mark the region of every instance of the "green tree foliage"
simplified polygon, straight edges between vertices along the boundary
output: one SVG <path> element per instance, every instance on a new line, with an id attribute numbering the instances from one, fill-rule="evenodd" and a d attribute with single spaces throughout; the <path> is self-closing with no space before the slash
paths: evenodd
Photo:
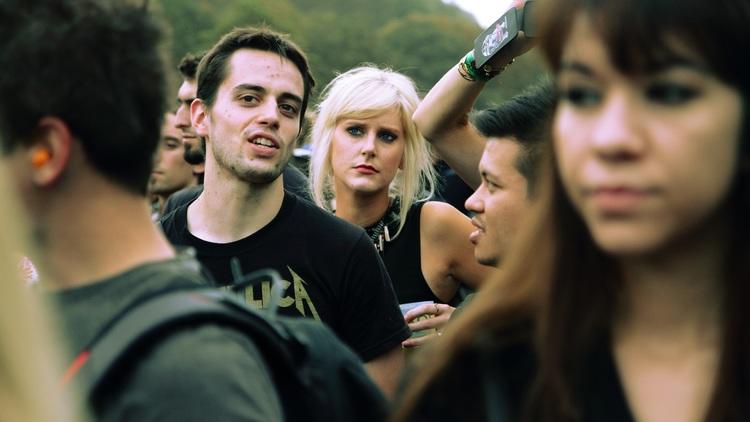
<path id="1" fill-rule="evenodd" d="M 193 0 L 156 0 L 158 10 L 171 27 L 172 38 L 171 49 L 172 60 L 176 64 L 185 53 L 206 50 L 233 27 L 267 25 L 276 30 L 289 34 L 308 54 L 319 91 L 337 74 L 364 63 L 372 63 L 393 68 L 412 77 L 421 91 L 425 92 L 473 46 L 473 40 L 483 29 L 465 11 L 436 0 Z M 532 53 L 521 58 L 496 81 L 492 81 L 480 98 L 478 107 L 483 108 L 502 101 L 519 92 L 542 75 L 544 68 L 538 56 Z"/>

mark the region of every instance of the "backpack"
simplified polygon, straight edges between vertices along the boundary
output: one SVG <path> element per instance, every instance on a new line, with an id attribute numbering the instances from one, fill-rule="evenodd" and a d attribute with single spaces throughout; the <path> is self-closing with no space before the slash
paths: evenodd
<path id="1" fill-rule="evenodd" d="M 287 421 L 384 421 L 388 413 L 388 402 L 366 373 L 359 357 L 345 345 L 322 323 L 310 319 L 279 316 L 275 314 L 274 297 L 280 297 L 280 276 L 274 270 L 261 270 L 251 274 L 244 279 L 267 279 L 270 275 L 272 282 L 272 305 L 269 311 L 253 309 L 230 295 L 213 288 L 197 286 L 159 292 L 136 302 L 106 324 L 70 365 L 63 382 L 75 381 L 83 399 L 95 406 L 105 385 L 115 381 L 127 362 L 138 361 L 139 352 L 173 333 L 201 324 L 214 324 L 235 329 L 250 337 L 259 350 L 270 372 Z M 248 283 L 234 284 L 239 288 Z"/>

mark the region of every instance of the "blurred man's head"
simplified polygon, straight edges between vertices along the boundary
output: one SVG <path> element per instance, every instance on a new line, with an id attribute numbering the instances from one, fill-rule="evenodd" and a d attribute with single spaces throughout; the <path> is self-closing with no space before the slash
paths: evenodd
<path id="1" fill-rule="evenodd" d="M 182 58 L 178 68 L 183 79 L 177 95 L 178 108 L 176 112 L 175 126 L 181 131 L 181 139 L 184 145 L 184 160 L 191 164 L 195 165 L 202 164 L 205 159 L 205 142 L 203 138 L 197 136 L 196 132 L 192 126 L 190 112 L 190 105 L 196 97 L 197 89 L 197 68 L 202 56 L 189 53 Z"/>
<path id="2" fill-rule="evenodd" d="M 466 200 L 465 208 L 475 214 L 471 222 L 478 228 L 470 237 L 475 246 L 475 257 L 481 264 L 498 266 L 509 251 L 518 228 L 522 223 L 533 198 L 537 168 L 550 133 L 549 128 L 552 116 L 554 103 L 553 91 L 549 84 L 545 83 L 535 87 L 495 108 L 482 111 L 472 118 L 474 125 L 488 140 L 479 166 L 482 182 L 478 189 Z"/>
<path id="3" fill-rule="evenodd" d="M 121 189 L 139 195 L 145 195 L 161 127 L 164 105 L 164 70 L 159 50 L 161 32 L 148 10 L 125 1 L 76 0 L 41 0 L 13 1 L 0 2 L 0 65 L 4 69 L 0 81 L 0 130 L 3 158 L 13 161 L 14 176 L 29 187 L 48 188 L 67 181 L 76 173 L 71 167 L 86 166 Z"/>
<path id="4" fill-rule="evenodd" d="M 162 200 L 166 200 L 172 193 L 195 184 L 196 180 L 191 167 L 183 158 L 184 149 L 180 132 L 175 125 L 176 117 L 173 113 L 167 113 L 162 128 L 162 137 L 155 157 L 154 166 L 149 183 L 149 193 L 158 196 Z"/>

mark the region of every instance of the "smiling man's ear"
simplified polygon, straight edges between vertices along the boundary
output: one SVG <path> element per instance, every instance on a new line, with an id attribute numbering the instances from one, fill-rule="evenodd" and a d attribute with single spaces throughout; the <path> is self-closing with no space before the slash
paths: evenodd
<path id="1" fill-rule="evenodd" d="M 32 175 L 31 179 L 35 185 L 42 187 L 51 186 L 61 177 L 68 165 L 74 140 L 67 123 L 56 117 L 42 117 L 32 135 L 29 143 L 25 146 L 27 156 L 28 168 Z"/>
<path id="2" fill-rule="evenodd" d="M 208 136 L 209 128 L 209 120 L 207 114 L 208 113 L 207 106 L 201 99 L 197 98 L 191 103 L 190 109 L 192 125 L 197 135 L 205 138 Z"/>

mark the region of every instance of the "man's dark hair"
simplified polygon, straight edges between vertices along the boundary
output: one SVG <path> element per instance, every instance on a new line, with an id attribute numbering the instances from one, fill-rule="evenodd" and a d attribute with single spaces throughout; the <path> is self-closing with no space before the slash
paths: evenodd
<path id="1" fill-rule="evenodd" d="M 0 65 L 3 70 L 0 76 L 0 131 L 3 153 L 9 152 L 32 137 L 40 119 L 45 116 L 58 117 L 66 123 L 74 137 L 82 146 L 88 161 L 103 175 L 130 191 L 145 194 L 154 152 L 158 143 L 165 105 L 165 80 L 163 62 L 158 48 L 162 31 L 145 8 L 124 0 L 5 0 L 0 3 Z"/>
<path id="2" fill-rule="evenodd" d="M 519 154 L 514 163 L 517 170 L 523 175 L 527 182 L 529 195 L 533 194 L 536 176 L 536 171 L 546 144 L 550 138 L 550 128 L 555 106 L 555 94 L 550 80 L 545 80 L 532 86 L 520 94 L 496 107 L 479 112 L 472 116 L 472 123 L 483 136 L 490 138 L 512 137 L 520 146 Z"/>
<path id="3" fill-rule="evenodd" d="M 187 80 L 195 80 L 198 66 L 205 53 L 194 54 L 192 53 L 187 53 L 181 60 L 178 65 L 178 69 L 183 78 Z"/>
<path id="4" fill-rule="evenodd" d="M 301 73 L 304 85 L 304 94 L 299 116 L 300 120 L 300 127 L 302 127 L 311 91 L 315 83 L 314 79 L 310 72 L 307 58 L 302 50 L 294 43 L 283 35 L 266 28 L 257 28 L 250 27 L 235 29 L 225 35 L 205 54 L 198 67 L 197 96 L 210 107 L 215 100 L 220 85 L 227 76 L 229 59 L 233 53 L 241 49 L 252 49 L 274 53 L 291 61 Z"/>

